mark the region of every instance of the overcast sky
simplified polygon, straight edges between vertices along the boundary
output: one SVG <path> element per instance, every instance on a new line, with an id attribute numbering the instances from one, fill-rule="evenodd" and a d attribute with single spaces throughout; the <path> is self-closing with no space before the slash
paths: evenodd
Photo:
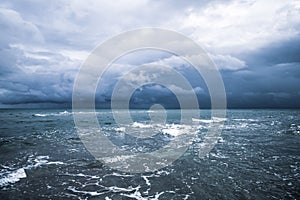
<path id="1" fill-rule="evenodd" d="M 250 1 L 184 1 L 135 0 L 95 1 L 89 0 L 77 1 L 1 0 L 0 6 L 0 107 L 63 107 L 71 105 L 73 84 L 80 67 L 89 54 L 97 45 L 115 35 L 128 30 L 145 27 L 159 27 L 173 30 L 188 36 L 205 49 L 220 71 L 224 82 L 229 107 L 242 108 L 300 108 L 300 1 L 276 0 Z M 123 69 L 115 67 L 101 80 L 97 94 L 97 105 L 104 107 L 108 105 L 114 85 L 126 67 L 156 62 L 158 61 L 177 69 L 189 80 L 198 97 L 201 106 L 206 107 L 209 103 L 207 90 L 201 79 L 193 74 L 193 69 L 173 55 L 162 52 L 143 51 L 119 60 L 115 65 L 122 65 Z M 137 91 L 132 100 L 137 107 L 142 107 L 146 104 L 159 103 L 173 107 L 177 105 L 173 95 L 168 89 L 154 85 L 148 85 L 141 90 Z"/>

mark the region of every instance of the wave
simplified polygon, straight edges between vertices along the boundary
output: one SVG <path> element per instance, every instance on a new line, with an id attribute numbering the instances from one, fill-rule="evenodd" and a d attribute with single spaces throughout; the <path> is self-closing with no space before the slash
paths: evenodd
<path id="1" fill-rule="evenodd" d="M 284 129 L 277 132 L 280 133 L 287 134 L 300 135 L 300 125 L 298 125 L 294 123 L 290 124 L 288 129 Z"/>
<path id="2" fill-rule="evenodd" d="M 63 112 L 51 113 L 37 113 L 32 115 L 36 117 L 40 117 L 55 116 L 60 116 L 67 115 L 65 116 L 73 114 L 71 113 L 73 112 L 64 111 Z"/>
<path id="3" fill-rule="evenodd" d="M 40 117 L 45 117 L 49 115 L 45 114 L 33 114 L 33 116 Z"/>
<path id="4" fill-rule="evenodd" d="M 255 122 L 260 121 L 258 119 L 246 118 L 236 118 L 231 120 L 238 121 L 244 121 Z"/>
<path id="5" fill-rule="evenodd" d="M 132 125 L 132 127 L 137 128 L 151 128 L 154 127 L 150 124 L 147 124 L 136 122 L 135 121 Z"/>
<path id="6" fill-rule="evenodd" d="M 187 125 L 171 124 L 167 124 L 165 128 L 162 129 L 162 133 L 165 134 L 170 135 L 175 137 L 178 136 L 186 134 L 191 134 L 189 133 L 193 132 L 197 130 L 197 127 Z"/>
<path id="7" fill-rule="evenodd" d="M 227 118 L 212 117 L 211 119 L 202 119 L 192 118 L 193 123 L 194 122 L 209 123 L 219 122 L 223 122 L 227 120 Z"/>
<path id="8" fill-rule="evenodd" d="M 66 164 L 60 161 L 49 161 L 49 156 L 39 156 L 35 157 L 35 158 L 31 155 L 28 160 L 29 165 L 16 169 L 14 169 L 7 166 L 1 165 L 2 169 L 0 173 L 0 187 L 4 187 L 17 182 L 21 180 L 19 179 L 26 178 L 27 176 L 25 170 L 28 170 L 36 168 L 43 165 L 62 165 Z"/>
<path id="9" fill-rule="evenodd" d="M 10 184 L 16 183 L 17 182 L 21 180 L 19 179 L 26 178 L 27 176 L 24 168 L 20 168 L 20 169 L 15 170 L 3 173 L 4 174 L 0 174 L 1 178 L 0 179 L 0 187 L 2 187 L 6 186 Z"/>
<path id="10" fill-rule="evenodd" d="M 174 124 L 148 124 L 137 122 L 133 122 L 132 124 L 123 126 L 121 127 L 112 127 L 111 130 L 113 130 L 117 132 L 128 132 L 130 135 L 130 131 L 136 131 L 140 130 L 142 131 L 146 129 L 151 129 L 151 131 L 164 134 L 167 135 L 176 137 L 177 136 L 193 132 L 194 131 L 199 129 L 199 126 L 190 125 Z"/>

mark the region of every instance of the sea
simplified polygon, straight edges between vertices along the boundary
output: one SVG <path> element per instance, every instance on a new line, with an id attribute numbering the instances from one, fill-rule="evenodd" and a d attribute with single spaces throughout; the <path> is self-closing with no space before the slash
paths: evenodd
<path id="1" fill-rule="evenodd" d="M 209 110 L 202 110 L 202 119 L 195 120 L 197 124 L 196 139 L 180 157 L 168 165 L 153 171 L 147 171 L 139 173 L 132 173 L 112 168 L 92 155 L 84 145 L 78 133 L 74 122 L 72 110 L 36 109 L 0 109 L 0 199 L 102 199 L 106 200 L 115 199 L 135 199 L 139 200 L 180 199 L 300 199 L 300 110 L 269 110 L 265 109 L 227 110 L 223 123 L 222 129 L 213 148 L 203 158 L 199 157 L 198 149 L 206 130 L 213 123 Z M 135 137 L 125 137 L 129 134 L 115 121 L 111 110 L 96 110 L 96 115 L 99 121 L 100 129 L 112 140 L 120 141 L 125 138 L 127 142 L 119 143 L 129 150 L 138 148 L 150 151 L 147 146 L 162 148 L 167 143 L 180 135 L 180 110 L 167 110 L 167 121 L 162 125 L 149 124 L 148 110 L 130 110 L 134 122 L 128 125 L 142 130 L 149 127 L 159 136 L 149 142 L 139 146 Z"/>

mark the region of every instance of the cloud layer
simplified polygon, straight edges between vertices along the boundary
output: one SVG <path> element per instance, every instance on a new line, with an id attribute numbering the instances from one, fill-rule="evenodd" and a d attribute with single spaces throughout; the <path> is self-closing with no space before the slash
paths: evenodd
<path id="1" fill-rule="evenodd" d="M 229 107 L 240 108 L 262 108 L 266 107 L 279 108 L 300 108 L 300 1 L 294 1 L 185 1 L 181 0 L 175 3 L 171 1 L 150 1 L 146 0 L 120 1 L 82 1 L 66 2 L 56 0 L 49 2 L 31 0 L 27 1 L 15 0 L 17 1 L 1 1 L 0 6 L 0 23 L 1 31 L 0 36 L 0 107 L 67 107 L 71 105 L 73 84 L 81 65 L 96 45 L 115 35 L 125 31 L 143 27 L 159 27 L 178 31 L 193 39 L 203 47 L 221 72 L 226 89 Z M 184 75 L 188 79 L 197 95 L 201 106 L 208 108 L 210 104 L 209 95 L 204 82 L 189 65 L 176 56 L 160 51 L 140 51 L 123 57 L 114 64 L 101 81 L 97 91 L 97 105 L 104 107 L 109 106 L 112 91 L 117 80 L 123 75 L 125 71 L 147 63 L 160 63 L 174 68 Z M 146 107 L 154 103 L 162 103 L 174 107 L 178 107 L 178 102 L 170 90 L 156 85 L 143 87 L 135 93 L 131 102 L 135 107 Z"/>

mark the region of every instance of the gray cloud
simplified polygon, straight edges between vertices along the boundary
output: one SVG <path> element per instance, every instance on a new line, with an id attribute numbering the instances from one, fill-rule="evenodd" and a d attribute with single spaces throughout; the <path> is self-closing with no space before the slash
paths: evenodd
<path id="1" fill-rule="evenodd" d="M 241 71 L 231 74 L 232 73 L 223 74 L 225 84 L 227 91 L 229 106 L 232 107 L 246 107 L 251 108 L 255 107 L 264 108 L 264 107 L 271 108 L 289 108 L 300 107 L 299 99 L 300 99 L 299 87 L 300 83 L 299 74 L 300 76 L 300 63 L 285 63 L 269 66 L 263 66 L 257 67 L 256 65 L 254 69 L 249 69 L 249 71 Z"/>
<path id="2" fill-rule="evenodd" d="M 223 77 L 228 97 L 228 103 L 230 107 L 272 107 L 276 108 L 293 107 L 300 108 L 300 47 L 300 4 L 296 1 L 186 1 L 180 0 L 176 4 L 171 1 L 153 1 L 143 0 L 108 2 L 110 1 L 78 1 L 70 3 L 56 0 L 49 2 L 31 0 L 27 1 L 16 0 L 14 1 L 1 1 L 0 6 L 0 25 L 1 29 L 0 46 L 0 107 L 33 106 L 70 106 L 73 84 L 80 65 L 96 45 L 114 35 L 124 31 L 136 28 L 153 26 L 172 29 L 185 34 L 201 44 L 220 70 Z M 198 90 L 197 96 L 202 107 L 209 107 L 210 103 L 208 91 L 201 77 L 189 66 L 173 55 L 159 52 L 146 52 L 129 55 L 115 63 L 111 70 L 101 82 L 97 95 L 97 102 L 100 107 L 108 107 L 111 93 L 117 80 L 125 71 L 142 64 L 155 62 L 172 66 L 186 77 L 194 89 Z M 164 104 L 169 104 L 171 108 L 179 106 L 172 93 L 165 88 L 160 88 L 156 86 L 147 86 L 135 94 L 131 103 L 137 107 L 146 107 L 159 100 Z"/>

